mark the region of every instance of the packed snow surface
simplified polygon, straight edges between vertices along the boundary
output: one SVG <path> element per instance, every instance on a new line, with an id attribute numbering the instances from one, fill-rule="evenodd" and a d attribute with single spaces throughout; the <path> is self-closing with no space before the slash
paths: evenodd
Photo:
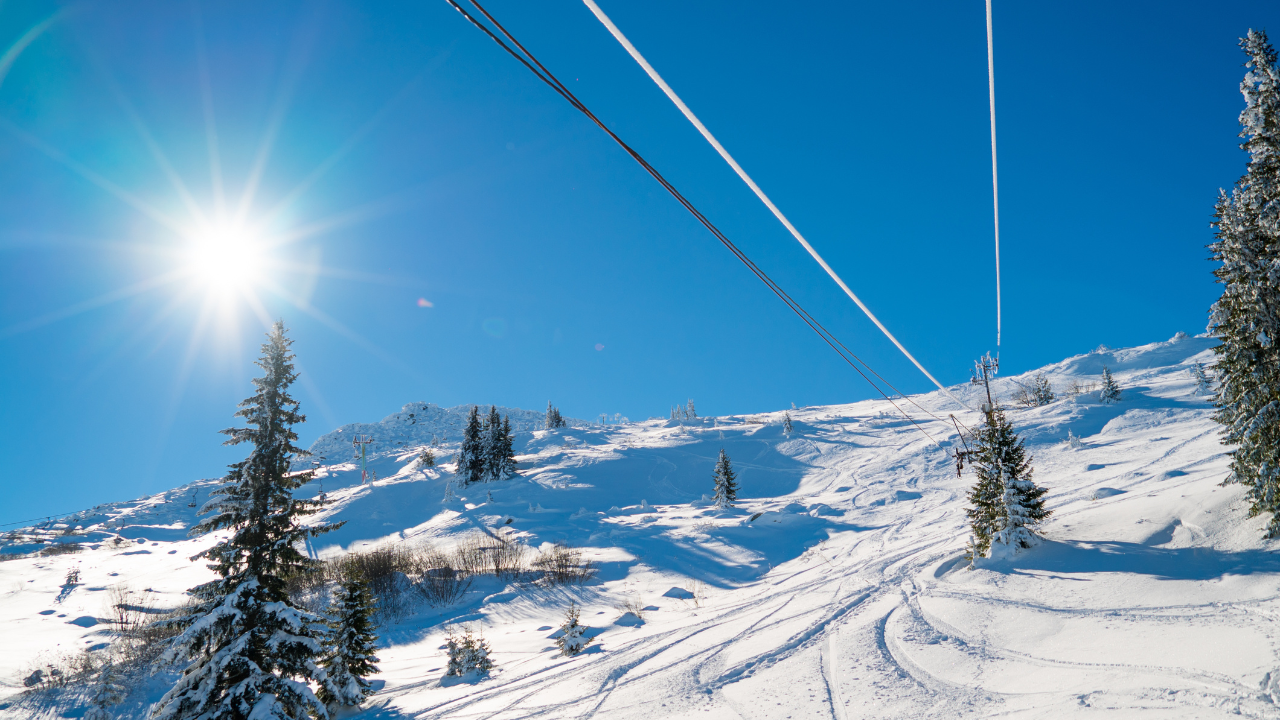
<path id="1" fill-rule="evenodd" d="M 1049 405 L 1009 413 L 1034 458 L 1035 481 L 1049 488 L 1050 517 L 1037 547 L 970 568 L 965 560 L 965 492 L 974 479 L 969 467 L 961 477 L 945 451 L 960 444 L 949 413 L 973 427 L 979 416 L 954 408 L 940 392 L 911 398 L 941 420 L 899 399 L 941 448 L 881 401 L 793 410 L 793 434 L 783 434 L 783 413 L 540 430 L 516 425 L 521 478 L 460 489 L 458 502 L 441 504 L 450 466 L 422 470 L 413 460 L 432 432 L 447 435 L 436 456 L 447 462 L 461 433 L 405 429 L 407 409 L 378 425 L 348 426 L 316 443 L 328 460 L 319 480 L 332 503 L 327 518 L 348 523 L 310 548 L 318 557 L 390 543 L 450 544 L 475 529 L 513 536 L 533 547 L 558 541 L 585 548 L 602 570 L 590 585 L 551 589 L 481 581 L 450 608 L 424 608 L 383 629 L 377 692 L 353 718 L 688 718 L 1150 717 L 1154 718 L 1279 717 L 1277 636 L 1280 625 L 1280 561 L 1261 537 L 1264 518 L 1248 518 L 1241 486 L 1222 486 L 1228 466 L 1207 399 L 1196 394 L 1189 367 L 1212 359 L 1210 339 L 1179 336 L 1167 342 L 1083 355 L 1043 368 L 1059 397 Z M 150 595 L 157 607 L 178 605 L 184 590 L 210 576 L 188 558 L 214 539 L 184 537 L 209 480 L 154 497 L 97 508 L 53 526 L 12 536 L 6 552 L 30 552 L 43 540 L 88 542 L 81 553 L 0 562 L 0 717 L 52 717 L 83 714 L 74 692 L 43 700 L 22 693 L 21 681 L 44 657 L 109 642 L 104 595 L 119 582 Z M 444 679 L 443 637 L 449 624 L 471 624 L 490 642 L 497 668 L 486 678 Z M 710 506 L 713 464 L 721 447 L 731 456 L 742 489 L 737 508 L 721 512 Z M 563 658 L 552 640 L 572 599 L 595 640 L 581 656 Z M 345 433 L 383 434 L 370 462 L 380 480 L 363 486 Z M 1120 403 L 1101 404 L 1095 390 L 1067 396 L 1071 383 L 1096 383 L 1105 363 L 1124 389 Z M 119 715 L 138 718 L 165 687 L 138 687 Z M 996 392 L 1007 399 L 1028 376 L 999 379 Z M 966 384 L 951 390 L 976 408 L 981 389 Z M 103 542 L 109 532 L 130 540 L 126 545 Z M 79 584 L 63 582 L 71 568 L 80 568 Z"/>

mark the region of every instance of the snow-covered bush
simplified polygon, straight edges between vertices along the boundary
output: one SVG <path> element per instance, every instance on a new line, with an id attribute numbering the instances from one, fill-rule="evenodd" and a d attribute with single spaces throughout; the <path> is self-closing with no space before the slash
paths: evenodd
<path id="1" fill-rule="evenodd" d="M 462 676 L 469 673 L 481 675 L 488 673 L 495 665 L 490 657 L 491 650 L 482 635 L 477 636 L 470 626 L 464 626 L 462 634 L 456 634 L 452 628 L 446 639 L 446 648 L 448 656 L 446 676 Z"/>
<path id="2" fill-rule="evenodd" d="M 585 634 L 590 628 L 579 623 L 580 612 L 576 604 L 572 602 L 566 612 L 565 620 L 560 629 L 562 634 L 554 641 L 562 655 L 569 657 L 577 655 L 591 643 L 592 639 Z"/>

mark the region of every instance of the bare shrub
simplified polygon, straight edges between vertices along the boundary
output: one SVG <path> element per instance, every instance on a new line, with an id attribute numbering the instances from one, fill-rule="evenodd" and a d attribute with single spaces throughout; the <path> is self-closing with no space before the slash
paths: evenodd
<path id="1" fill-rule="evenodd" d="M 638 595 L 626 600 L 619 608 L 621 611 L 631 613 L 643 621 L 645 613 L 645 605 Z"/>
<path id="2" fill-rule="evenodd" d="M 692 601 L 696 607 L 701 607 L 702 603 L 706 601 L 706 585 L 700 580 L 696 579 L 692 579 L 689 584 L 688 589 L 692 596 Z"/>
<path id="3" fill-rule="evenodd" d="M 106 600 L 106 615 L 110 623 L 115 626 L 118 636 L 129 638 L 135 637 L 144 627 L 152 622 L 155 614 L 153 601 L 144 594 L 134 591 L 125 583 L 119 583 L 108 588 Z"/>
<path id="4" fill-rule="evenodd" d="M 1072 396 L 1076 396 L 1094 391 L 1098 388 L 1098 384 L 1094 382 L 1082 382 L 1077 379 L 1072 379 L 1066 390 L 1067 395 Z"/>
<path id="5" fill-rule="evenodd" d="M 80 543 L 70 542 L 68 543 L 59 543 L 51 545 L 42 549 L 39 554 L 43 556 L 53 556 L 83 552 L 84 546 Z"/>
<path id="6" fill-rule="evenodd" d="M 494 575 L 500 579 L 518 579 L 527 571 L 526 556 L 528 548 L 521 543 L 506 539 L 499 539 L 489 546 L 489 554 L 490 566 Z"/>
<path id="7" fill-rule="evenodd" d="M 489 566 L 488 553 L 490 538 L 482 533 L 473 533 L 464 537 L 456 546 L 453 554 L 455 567 L 466 576 L 475 576 L 483 574 L 487 571 Z"/>
<path id="8" fill-rule="evenodd" d="M 465 575 L 473 577 L 484 574 L 491 574 L 500 579 L 518 579 L 527 572 L 527 547 L 518 542 L 477 532 L 464 537 L 455 548 L 453 561 L 456 568 Z"/>
<path id="9" fill-rule="evenodd" d="M 396 544 L 383 546 L 367 552 L 349 554 L 325 564 L 325 581 L 340 582 L 347 579 L 360 578 L 368 582 L 376 601 L 379 616 L 384 620 L 397 622 L 424 601 L 437 606 L 450 604 L 458 599 L 470 586 L 468 573 L 457 570 L 449 556 L 429 545 Z"/>
<path id="10" fill-rule="evenodd" d="M 378 597 L 395 595 L 401 575 L 408 576 L 405 572 L 407 560 L 405 551 L 400 546 L 385 545 L 366 552 L 352 553 L 345 556 L 339 561 L 339 575 L 344 578 L 359 578 L 368 583 L 371 591 Z"/>
<path id="11" fill-rule="evenodd" d="M 425 547 L 419 556 L 422 564 L 418 582 L 419 589 L 426 601 L 433 605 L 442 606 L 451 604 L 460 598 L 470 586 L 470 580 L 453 567 L 448 556 L 432 547 Z"/>
<path id="12" fill-rule="evenodd" d="M 586 583 L 596 576 L 598 569 L 594 562 L 584 560 L 581 549 L 571 547 L 557 542 L 547 551 L 539 555 L 532 563 L 534 569 L 541 573 L 541 578 L 548 586 L 578 584 Z"/>

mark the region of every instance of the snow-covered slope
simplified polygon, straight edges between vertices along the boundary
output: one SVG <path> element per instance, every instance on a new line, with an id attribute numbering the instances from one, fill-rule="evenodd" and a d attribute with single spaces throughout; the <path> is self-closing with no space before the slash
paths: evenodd
<path id="1" fill-rule="evenodd" d="M 320 556 L 387 542 L 431 542 L 444 547 L 475 527 L 511 533 L 533 546 L 559 541 L 585 547 L 602 568 L 597 582 L 578 588 L 544 589 L 479 583 L 453 607 L 424 610 L 384 630 L 379 688 L 362 717 L 861 718 L 972 717 L 1280 717 L 1280 693 L 1269 679 L 1279 668 L 1280 564 L 1260 535 L 1265 520 L 1247 517 L 1240 486 L 1220 486 L 1227 464 L 1206 399 L 1195 395 L 1189 364 L 1210 359 L 1210 339 L 1179 336 L 1168 342 L 1074 357 L 1044 369 L 1060 395 L 1052 405 L 1010 412 L 1034 457 L 1036 480 L 1051 490 L 1043 544 L 1005 560 L 964 567 L 964 492 L 973 479 L 882 400 L 793 411 L 794 433 L 784 436 L 780 413 L 678 422 L 662 421 L 517 433 L 522 478 L 464 489 L 461 501 L 441 505 L 449 469 L 420 470 L 410 461 L 426 437 L 388 434 L 372 463 L 381 480 L 365 486 L 351 463 L 326 466 L 320 479 L 333 502 L 328 518 L 348 523 L 312 549 Z M 0 562 L 1 717 L 77 715 L 74 693 L 44 704 L 18 694 L 21 677 L 38 655 L 101 643 L 102 589 L 124 580 L 169 605 L 208 572 L 185 559 L 212 539 L 180 537 L 193 518 L 189 490 L 97 510 L 76 523 L 109 525 L 134 543 L 100 544 L 84 553 Z M 482 682 L 443 683 L 442 637 L 447 623 L 477 624 L 493 647 L 498 669 Z M 601 631 L 591 652 L 565 660 L 548 639 L 571 599 L 583 606 L 582 621 Z M 723 513 L 707 506 L 713 463 L 721 447 L 732 457 L 742 487 L 739 508 Z M 1093 391 L 1065 398 L 1070 382 L 1095 382 L 1106 363 L 1125 391 L 1119 404 L 1102 405 Z M 945 448 L 959 442 L 949 420 L 937 420 L 904 404 Z M 912 399 L 943 418 L 955 409 L 937 392 Z M 627 603 L 649 608 L 639 626 L 615 624 Z M 125 717 L 142 717 L 141 696 L 120 709 Z M 66 570 L 80 567 L 82 585 L 63 587 Z M 1005 378 L 997 386 L 1006 398 L 1023 378 Z M 952 391 L 976 403 L 978 389 L 965 385 Z"/>

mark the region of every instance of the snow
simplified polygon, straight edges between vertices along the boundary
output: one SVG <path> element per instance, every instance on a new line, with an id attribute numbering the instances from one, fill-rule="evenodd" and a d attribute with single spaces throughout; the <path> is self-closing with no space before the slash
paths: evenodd
<path id="1" fill-rule="evenodd" d="M 1228 465 L 1206 397 L 1195 395 L 1194 362 L 1212 362 L 1211 339 L 1181 335 L 1167 342 L 1089 353 L 1043 368 L 1059 399 L 1040 408 L 1009 408 L 1010 419 L 1025 438 L 1052 514 L 1036 547 L 966 566 L 964 492 L 974 480 L 882 400 L 790 410 L 795 430 L 783 434 L 783 413 L 544 430 L 513 420 L 521 478 L 458 489 L 456 502 L 441 503 L 451 468 L 419 469 L 412 459 L 433 434 L 448 438 L 436 456 L 447 459 L 462 433 L 418 429 L 401 412 L 378 424 L 350 425 L 316 443 L 329 460 L 319 479 L 333 504 L 325 516 L 348 524 L 316 539 L 311 551 L 320 557 L 388 542 L 430 542 L 445 548 L 477 528 L 509 535 L 537 549 L 557 541 L 581 547 L 599 567 L 598 579 L 583 586 L 540 588 L 483 577 L 451 608 L 424 608 L 383 629 L 374 696 L 343 718 L 531 717 L 706 718 L 1126 717 L 1279 717 L 1280 563 L 1274 541 L 1261 540 L 1266 518 L 1248 518 L 1241 486 L 1221 486 Z M 213 539 L 184 537 L 196 518 L 188 498 L 207 496 L 208 480 L 153 497 L 96 508 L 62 523 L 83 528 L 77 536 L 52 527 L 3 540 L 3 552 L 27 552 L 45 541 L 86 543 L 84 552 L 0 561 L 0 718 L 82 715 L 80 705 L 24 701 L 21 682 L 42 657 L 110 641 L 104 594 L 122 581 L 163 607 L 177 606 L 184 590 L 210 578 L 202 563 L 188 560 Z M 497 667 L 486 676 L 444 682 L 446 634 L 467 624 L 484 635 Z M 546 631 L 560 625 L 572 600 L 595 641 L 577 657 L 561 657 Z M 737 508 L 718 510 L 710 505 L 713 467 L 721 446 L 731 458 L 740 486 Z M 375 435 L 371 465 L 380 479 L 364 485 L 341 433 Z M 1097 383 L 1106 364 L 1124 391 L 1118 404 L 1101 404 L 1095 391 L 1068 398 L 1070 380 Z M 951 423 L 921 417 L 924 427 L 949 448 L 960 444 Z M 955 407 L 941 392 L 912 398 L 944 418 Z M 1038 371 L 996 381 L 1003 399 Z M 163 684 L 136 691 L 154 694 L 119 716 L 140 718 Z M 949 390 L 976 407 L 979 389 L 965 384 Z M 82 583 L 64 588 L 68 569 L 79 567 Z M 106 542 L 116 531 L 131 543 Z"/>

